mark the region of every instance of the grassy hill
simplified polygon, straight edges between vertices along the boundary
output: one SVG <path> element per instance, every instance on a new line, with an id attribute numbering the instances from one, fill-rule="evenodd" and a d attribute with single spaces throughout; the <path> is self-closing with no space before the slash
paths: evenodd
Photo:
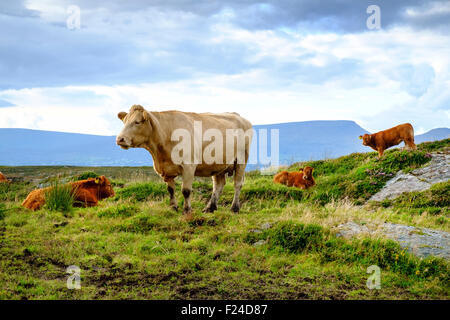
<path id="1" fill-rule="evenodd" d="M 448 261 L 437 258 L 419 259 L 401 248 L 398 244 L 379 236 L 361 236 L 350 241 L 336 236 L 336 226 L 351 220 L 361 224 L 391 222 L 449 231 L 449 182 L 435 185 L 432 190 L 403 196 L 396 201 L 365 204 L 366 200 L 375 193 L 399 170 L 409 171 L 430 162 L 430 152 L 449 150 L 450 139 L 420 144 L 417 151 L 407 152 L 396 149 L 389 150 L 381 161 L 376 159 L 376 153 L 357 153 L 335 159 L 292 164 L 288 171 L 308 164 L 315 168 L 316 187 L 306 191 L 273 184 L 272 177 L 254 171 L 247 174 L 241 197 L 243 205 L 239 215 L 230 212 L 233 188 L 229 177 L 215 214 L 200 213 L 212 191 L 211 179 L 197 179 L 194 183 L 193 204 L 194 218 L 188 221 L 170 209 L 166 187 L 150 168 L 22 167 L 0 167 L 5 176 L 15 177 L 16 183 L 0 185 L 0 299 L 282 299 L 450 299 L 450 277 Z M 33 212 L 20 207 L 20 203 L 37 184 L 46 185 L 56 176 L 63 181 L 75 179 L 85 171 L 106 174 L 113 182 L 117 196 L 101 202 L 98 207 L 73 209 L 67 212 L 52 211 L 46 208 Z M 66 269 L 70 264 L 81 267 L 81 290 L 66 289 Z M 369 290 L 366 286 L 368 266 L 376 264 L 381 268 L 381 290 Z M 181 206 L 182 197 L 178 183 L 177 195 Z"/>

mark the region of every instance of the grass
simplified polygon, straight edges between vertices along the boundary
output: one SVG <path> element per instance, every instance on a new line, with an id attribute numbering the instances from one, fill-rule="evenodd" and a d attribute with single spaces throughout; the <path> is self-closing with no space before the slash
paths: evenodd
<path id="1" fill-rule="evenodd" d="M 405 153 L 399 150 L 389 150 L 383 160 L 377 161 L 375 153 L 355 154 L 335 159 L 294 164 L 289 170 L 308 164 L 315 167 L 316 187 L 305 191 L 273 184 L 272 177 L 253 172 L 247 174 L 241 195 L 242 207 L 240 214 L 231 213 L 230 208 L 233 196 L 232 177 L 228 179 L 216 213 L 206 214 L 201 212 L 209 198 L 212 188 L 210 179 L 197 178 L 193 185 L 193 219 L 188 221 L 171 209 L 165 184 L 148 168 L 0 167 L 1 172 L 17 178 L 15 183 L 0 186 L 0 299 L 450 299 L 448 261 L 436 258 L 420 259 L 410 254 L 394 242 L 377 235 L 362 235 L 350 240 L 337 237 L 335 230 L 338 225 L 350 221 L 361 224 L 399 223 L 448 231 L 448 183 L 438 184 L 428 191 L 403 195 L 395 201 L 361 205 L 398 170 L 411 170 L 429 162 L 427 152 L 448 148 L 449 140 L 431 145 L 419 145 L 417 152 Z M 97 207 L 71 209 L 70 214 L 46 208 L 32 212 L 21 207 L 20 203 L 36 185 L 49 182 L 58 175 L 67 180 L 76 179 L 87 172 L 104 175 L 113 181 L 116 197 L 102 200 Z M 367 267 L 374 264 L 381 268 L 381 290 L 370 290 L 366 287 Z M 81 268 L 81 290 L 68 290 L 66 269 L 71 264 Z M 182 203 L 181 187 L 177 181 L 176 194 L 178 202 Z"/>
<path id="2" fill-rule="evenodd" d="M 59 177 L 51 183 L 51 187 L 45 194 L 45 206 L 48 210 L 53 211 L 58 211 L 66 213 L 72 211 L 75 200 L 74 200 L 76 192 L 72 192 L 72 188 L 70 184 L 64 184 L 59 181 Z"/>

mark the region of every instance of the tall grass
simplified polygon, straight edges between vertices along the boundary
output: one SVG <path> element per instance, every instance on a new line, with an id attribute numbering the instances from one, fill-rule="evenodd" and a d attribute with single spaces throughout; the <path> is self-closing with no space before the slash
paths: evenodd
<path id="1" fill-rule="evenodd" d="M 45 195 L 46 201 L 46 207 L 50 210 L 55 211 L 66 212 L 64 213 L 70 212 L 73 208 L 74 200 L 76 192 L 72 192 L 72 188 L 70 184 L 62 184 L 59 179 L 55 179 L 51 184 L 51 188 L 47 191 Z"/>

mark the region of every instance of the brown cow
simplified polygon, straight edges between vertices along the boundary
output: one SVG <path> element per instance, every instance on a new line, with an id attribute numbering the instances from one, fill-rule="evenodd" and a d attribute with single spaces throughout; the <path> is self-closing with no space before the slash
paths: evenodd
<path id="1" fill-rule="evenodd" d="M 409 123 L 405 123 L 386 130 L 371 134 L 365 134 L 358 137 L 363 140 L 363 145 L 370 147 L 379 153 L 379 158 L 381 158 L 385 150 L 391 147 L 399 144 L 403 141 L 405 144 L 405 148 L 411 150 L 415 150 L 416 146 L 414 142 L 414 131 L 413 126 Z"/>
<path id="2" fill-rule="evenodd" d="M 114 196 L 114 192 L 109 180 L 104 176 L 97 178 L 91 178 L 84 180 L 73 182 L 70 183 L 72 195 L 74 193 L 74 206 L 78 207 L 82 206 L 85 207 L 96 206 L 99 200 L 113 196 Z M 23 202 L 21 205 L 32 210 L 39 210 L 45 203 L 45 194 L 53 187 L 48 187 L 41 189 L 37 189 L 31 192 Z"/>
<path id="3" fill-rule="evenodd" d="M 304 167 L 306 168 L 302 168 L 296 172 L 291 172 L 283 171 L 274 176 L 274 182 L 276 183 L 283 184 L 289 187 L 294 186 L 298 188 L 305 189 L 312 187 L 316 184 L 313 175 L 314 168 L 309 166 Z"/>
<path id="4" fill-rule="evenodd" d="M 0 171 L 0 183 L 6 183 L 10 182 Z"/>

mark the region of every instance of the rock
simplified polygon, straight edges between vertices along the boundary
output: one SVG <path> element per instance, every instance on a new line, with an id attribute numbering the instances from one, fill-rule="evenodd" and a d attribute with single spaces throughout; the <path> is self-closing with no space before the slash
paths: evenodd
<path id="1" fill-rule="evenodd" d="M 256 242 L 252 245 L 256 247 L 259 246 L 266 244 L 266 241 L 264 240 L 260 240 Z"/>
<path id="2" fill-rule="evenodd" d="M 432 159 L 425 167 L 416 169 L 406 175 L 403 171 L 398 172 L 394 178 L 388 181 L 384 187 L 379 192 L 372 196 L 369 200 L 380 201 L 387 199 L 393 199 L 405 192 L 422 191 L 429 189 L 433 184 L 450 180 L 450 154 L 436 153 L 432 153 Z"/>
<path id="3" fill-rule="evenodd" d="M 387 237 L 399 242 L 401 246 L 419 257 L 435 256 L 450 259 L 450 233 L 442 231 L 425 228 L 418 228 L 416 227 L 389 223 L 385 223 L 383 226 L 384 232 Z"/>
<path id="4" fill-rule="evenodd" d="M 337 227 L 339 231 L 335 236 L 349 238 L 354 236 L 360 233 L 368 233 L 369 231 L 368 227 L 363 225 L 358 224 L 352 221 L 342 224 Z"/>
<path id="5" fill-rule="evenodd" d="M 265 223 L 261 225 L 261 229 L 264 230 L 270 229 L 272 226 L 273 225 L 269 223 Z"/>
<path id="6" fill-rule="evenodd" d="M 349 238 L 361 233 L 366 233 L 373 234 L 381 232 L 386 237 L 399 242 L 400 246 L 419 257 L 435 256 L 450 259 L 450 233 L 442 231 L 425 228 L 421 228 L 399 224 L 385 223 L 379 228 L 370 228 L 364 225 L 360 225 L 351 221 L 337 227 L 338 231 L 337 236 L 341 236 Z"/>

